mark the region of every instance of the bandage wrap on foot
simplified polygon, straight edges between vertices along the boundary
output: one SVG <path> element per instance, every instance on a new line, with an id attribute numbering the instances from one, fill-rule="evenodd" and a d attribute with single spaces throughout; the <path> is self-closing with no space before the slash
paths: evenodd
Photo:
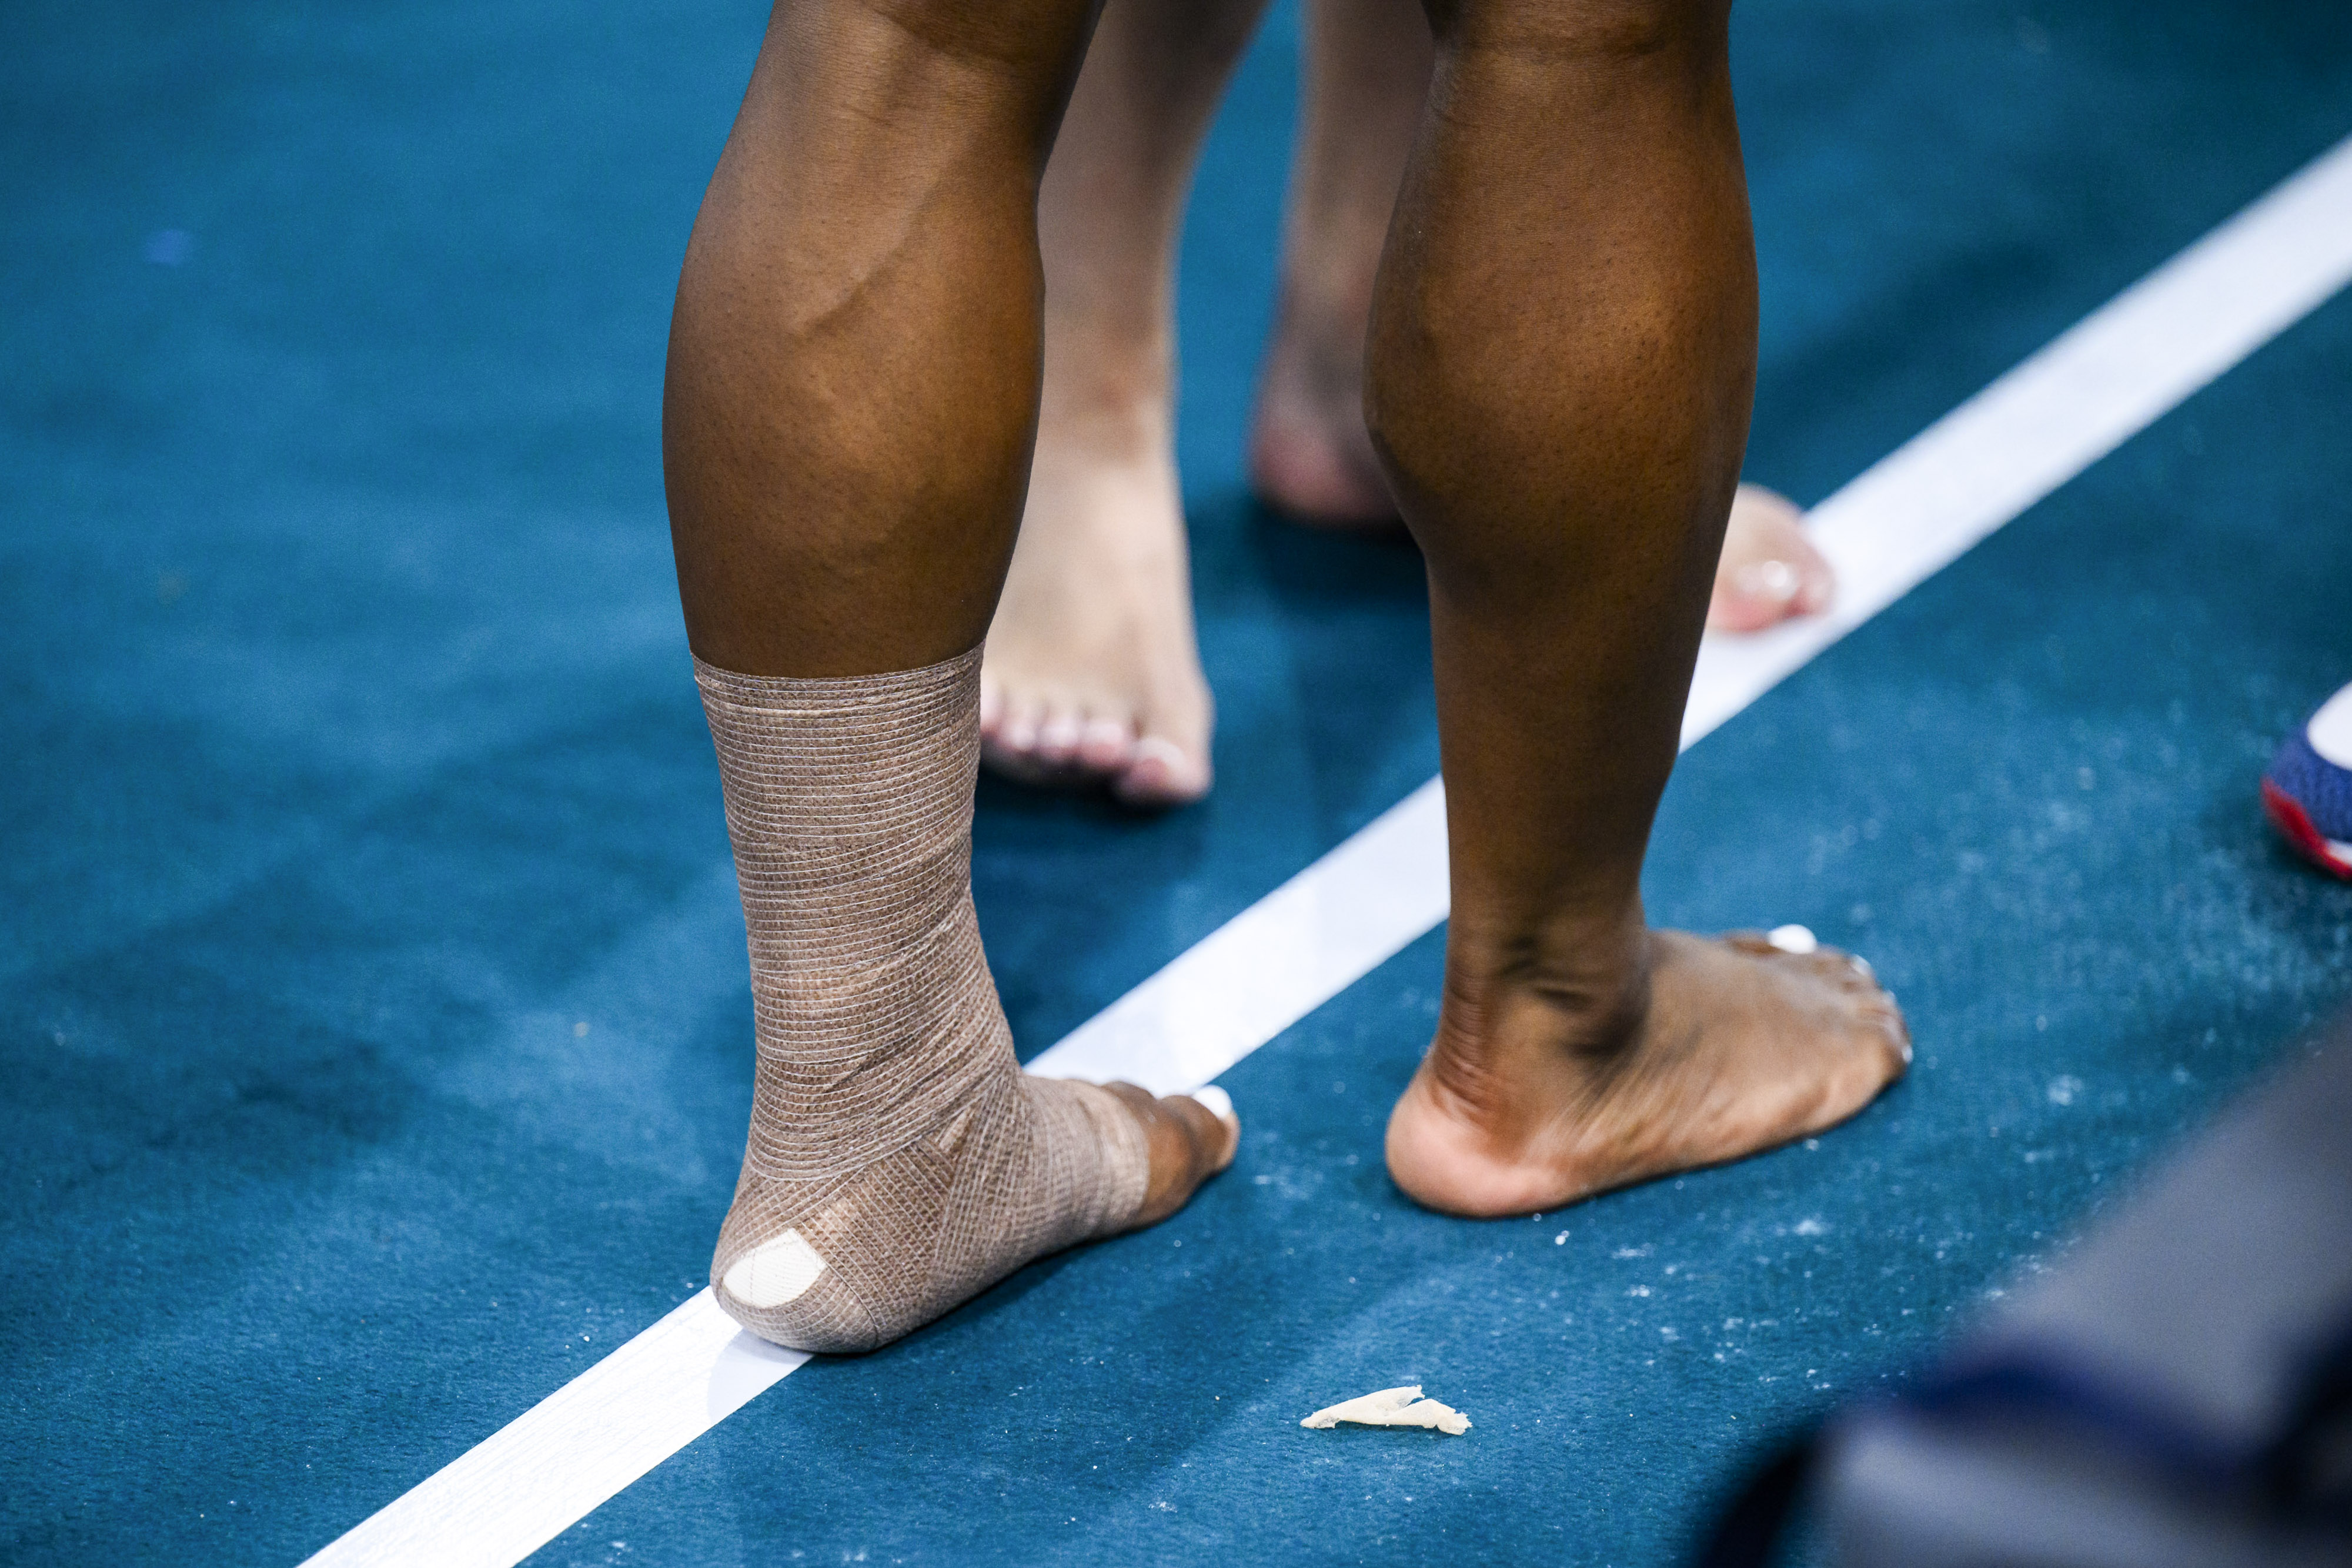
<path id="1" fill-rule="evenodd" d="M 834 680 L 751 676 L 695 664 L 718 755 L 749 937 L 758 1046 L 754 1106 L 743 1169 L 712 1263 L 716 1298 L 747 1329 L 782 1345 L 824 1353 L 872 1350 L 939 1316 L 1039 1255 L 1129 1228 L 1146 1198 L 1150 1151 L 1141 1124 L 1106 1090 L 1023 1074 L 982 952 L 970 890 L 970 842 L 977 763 L 980 652 L 910 672 Z"/>

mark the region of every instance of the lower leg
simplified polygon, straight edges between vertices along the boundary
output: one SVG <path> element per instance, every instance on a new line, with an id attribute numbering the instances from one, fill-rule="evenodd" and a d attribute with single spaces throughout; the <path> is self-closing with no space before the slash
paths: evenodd
<path id="1" fill-rule="evenodd" d="M 1835 954 L 1783 955 L 1759 940 L 1708 942 L 1646 927 L 1638 881 L 1654 810 L 1675 756 L 1679 722 L 1744 443 L 1754 356 L 1754 272 L 1724 37 L 1728 0 L 1471 0 L 1436 10 L 1441 60 L 1381 275 L 1370 330 L 1369 412 L 1395 495 L 1428 559 L 1454 882 L 1446 986 L 1436 1040 L 1391 1122 L 1390 1164 L 1401 1186 L 1432 1206 L 1474 1214 L 1536 1210 L 1665 1172 L 1734 1157 L 1823 1127 L 1855 1112 L 1902 1070 L 1909 1051 L 1899 1017 L 1860 964 Z M 1562 235 L 1593 265 L 1565 264 Z"/>
<path id="2" fill-rule="evenodd" d="M 665 462 L 684 610 L 719 759 L 750 936 L 760 1067 L 745 1167 L 713 1267 L 719 1301 L 756 1333 L 809 1349 L 870 1349 L 945 1310 L 1041 1251 L 1160 1218 L 1231 1155 L 1233 1130 L 1196 1102 L 1036 1081 L 1020 1073 L 980 948 L 968 883 L 971 789 L 978 741 L 978 654 L 1021 507 L 1038 381 L 1035 182 L 1088 16 L 1085 0 L 1006 0 L 992 8 L 905 3 L 885 12 L 843 2 L 780 6 L 690 242 L 674 321 L 665 407 Z"/>
<path id="3" fill-rule="evenodd" d="M 1039 214 L 1045 287 L 1044 400 L 1027 509 L 989 643 L 982 684 L 987 757 L 999 769 L 1043 779 L 1101 780 L 1135 803 L 1167 804 L 1195 798 L 1209 787 L 1210 698 L 1195 649 L 1182 512 L 1173 450 L 1173 269 L 1182 207 L 1210 117 L 1264 0 L 1110 0 L 1089 50 L 1043 184 Z"/>
<path id="4" fill-rule="evenodd" d="M 1310 0 L 1305 112 L 1291 184 L 1278 322 L 1262 380 L 1252 444 L 1253 481 L 1266 502 L 1303 523 L 1344 528 L 1392 527 L 1396 514 L 1362 422 L 1364 344 L 1378 259 L 1427 89 L 1433 57 L 1429 29 L 1417 0 Z M 1833 591 L 1833 574 L 1801 528 L 1801 513 L 1785 498 L 1757 485 L 1736 491 L 1707 615 L 1710 629 L 1745 632 L 1826 608 Z"/>

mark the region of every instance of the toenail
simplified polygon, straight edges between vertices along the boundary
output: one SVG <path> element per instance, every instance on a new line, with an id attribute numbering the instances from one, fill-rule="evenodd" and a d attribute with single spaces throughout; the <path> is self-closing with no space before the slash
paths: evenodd
<path id="1" fill-rule="evenodd" d="M 1766 939 L 1770 946 L 1785 953 L 1800 956 L 1814 953 L 1819 945 L 1818 940 L 1809 927 L 1797 924 L 1789 924 L 1776 927 L 1767 934 Z"/>
<path id="2" fill-rule="evenodd" d="M 1735 582 L 1743 592 L 1784 602 L 1793 599 L 1801 585 L 1801 579 L 1796 569 L 1786 561 L 1768 560 L 1742 568 L 1735 574 Z"/>
<path id="3" fill-rule="evenodd" d="M 1146 737 L 1134 742 L 1120 785 L 1121 794 L 1145 800 L 1190 799 L 1205 787 L 1201 769 L 1192 763 L 1182 749 L 1162 737 Z"/>
<path id="4" fill-rule="evenodd" d="M 1222 1121 L 1231 1124 L 1236 1121 L 1230 1095 L 1219 1086 L 1211 1083 L 1190 1092 L 1190 1097 L 1208 1109 Z"/>
<path id="5" fill-rule="evenodd" d="M 1038 736 L 1039 743 L 1043 746 L 1057 748 L 1066 748 L 1076 746 L 1082 733 L 1080 724 L 1074 718 L 1064 716 L 1050 720 L 1041 727 Z"/>
<path id="6" fill-rule="evenodd" d="M 1131 733 L 1128 726 L 1114 720 L 1097 719 L 1086 725 L 1080 742 L 1081 749 L 1091 753 L 1107 754 L 1131 753 Z"/>
<path id="7" fill-rule="evenodd" d="M 1848 961 L 1853 971 L 1864 980 L 1874 980 L 1874 970 L 1868 961 L 1858 955 L 1848 955 Z"/>
<path id="8" fill-rule="evenodd" d="M 1186 759 L 1186 753 L 1175 743 L 1159 736 L 1147 736 L 1135 742 L 1134 758 L 1139 764 L 1150 761 L 1159 761 L 1171 775 L 1178 772 Z"/>

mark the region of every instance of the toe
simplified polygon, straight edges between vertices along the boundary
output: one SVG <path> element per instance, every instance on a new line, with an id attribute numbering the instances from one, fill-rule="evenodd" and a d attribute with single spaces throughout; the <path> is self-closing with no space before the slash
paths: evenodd
<path id="1" fill-rule="evenodd" d="M 1745 572 L 1727 578 L 1718 578 L 1709 602 L 1706 625 L 1709 631 L 1739 633 L 1765 630 L 1786 618 L 1788 600 L 1759 591 L 1755 578 Z"/>
<path id="2" fill-rule="evenodd" d="M 1827 607 L 1834 589 L 1834 577 L 1827 562 L 1803 532 L 1801 511 L 1783 497 L 1757 486 L 1742 485 L 1737 494 L 1710 602 L 1707 625 L 1717 631 L 1754 632 L 1792 617 L 1815 613 Z"/>
<path id="3" fill-rule="evenodd" d="M 1857 955 L 1840 952 L 1835 955 L 1835 963 L 1827 977 L 1848 994 L 1858 997 L 1878 998 L 1887 996 L 1870 962 Z"/>
<path id="4" fill-rule="evenodd" d="M 1075 751 L 1075 762 L 1088 772 L 1105 777 L 1115 777 L 1130 762 L 1135 747 L 1134 726 L 1129 719 L 1096 714 L 1085 719 Z"/>
<path id="5" fill-rule="evenodd" d="M 1839 948 L 1819 944 L 1810 930 L 1801 925 L 1784 925 L 1768 933 L 1735 930 L 1720 937 L 1725 946 L 1740 954 L 1786 965 L 1834 991 L 1858 997 L 1884 995 L 1873 967 L 1866 959 Z"/>
<path id="6" fill-rule="evenodd" d="M 1866 960 L 1840 949 L 1825 946 L 1797 959 L 1805 971 L 1822 983 L 1843 992 L 1857 995 L 1876 994 L 1878 988 L 1874 971 Z"/>
<path id="7" fill-rule="evenodd" d="M 1065 767 L 1074 762 L 1085 728 L 1085 718 L 1076 708 L 1063 704 L 1050 705 L 1037 728 L 1034 751 L 1040 760 L 1055 767 Z"/>
<path id="8" fill-rule="evenodd" d="M 1862 1012 L 1891 1055 L 1892 1064 L 1888 1075 L 1889 1080 L 1902 1076 L 1913 1060 L 1913 1046 L 1906 1021 L 1892 995 L 1882 993 L 1862 1004 Z"/>
<path id="9" fill-rule="evenodd" d="M 1204 796 L 1211 783 L 1210 769 L 1204 755 L 1188 750 L 1166 736 L 1147 734 L 1134 743 L 1128 764 L 1113 785 L 1114 793 L 1126 804 L 1147 808 L 1163 808 L 1189 803 Z"/>
<path id="10" fill-rule="evenodd" d="M 1027 694 L 1007 695 L 1003 709 L 997 737 L 998 745 L 1008 754 L 1024 758 L 1034 754 L 1037 746 L 1040 723 L 1043 716 L 1042 705 Z"/>
<path id="11" fill-rule="evenodd" d="M 1183 1124 L 1193 1145 L 1197 1167 L 1202 1179 L 1230 1167 L 1238 1147 L 1239 1125 L 1229 1094 L 1211 1084 L 1186 1095 L 1163 1097 L 1159 1103 L 1163 1112 L 1176 1116 Z"/>
<path id="12" fill-rule="evenodd" d="M 1230 1166 L 1238 1142 L 1238 1123 L 1189 1094 L 1158 1098 L 1131 1082 L 1115 1082 L 1103 1086 L 1124 1104 L 1145 1128 L 1150 1150 L 1150 1173 L 1145 1200 L 1133 1223 L 1138 1228 L 1156 1223 L 1180 1209 L 1202 1183 Z"/>
<path id="13" fill-rule="evenodd" d="M 1238 1134 L 1238 1121 L 1229 1092 L 1213 1082 L 1192 1091 L 1191 1097 L 1212 1112 L 1220 1121 L 1228 1124 Z"/>
<path id="14" fill-rule="evenodd" d="M 982 760 L 993 771 L 1010 779 L 1031 783 L 1051 782 L 1056 770 L 1036 754 L 1043 711 L 1034 698 L 1007 691 L 1002 694 L 994 731 L 983 728 L 982 738 Z"/>
<path id="15" fill-rule="evenodd" d="M 1795 563 L 1800 575 L 1800 585 L 1791 605 L 1792 613 L 1801 616 L 1817 615 L 1829 609 L 1835 596 L 1836 580 L 1834 570 L 1805 536 L 1799 534 L 1797 543 L 1800 557 Z"/>

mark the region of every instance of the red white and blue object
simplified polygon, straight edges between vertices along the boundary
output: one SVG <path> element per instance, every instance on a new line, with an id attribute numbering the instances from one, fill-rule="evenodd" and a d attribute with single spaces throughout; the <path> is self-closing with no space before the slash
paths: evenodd
<path id="1" fill-rule="evenodd" d="M 2352 881 L 2352 685 L 2347 685 L 2325 703 L 2304 727 L 2278 748 L 2262 785 L 2263 803 L 2272 821 L 2298 852 L 2334 874 Z"/>

